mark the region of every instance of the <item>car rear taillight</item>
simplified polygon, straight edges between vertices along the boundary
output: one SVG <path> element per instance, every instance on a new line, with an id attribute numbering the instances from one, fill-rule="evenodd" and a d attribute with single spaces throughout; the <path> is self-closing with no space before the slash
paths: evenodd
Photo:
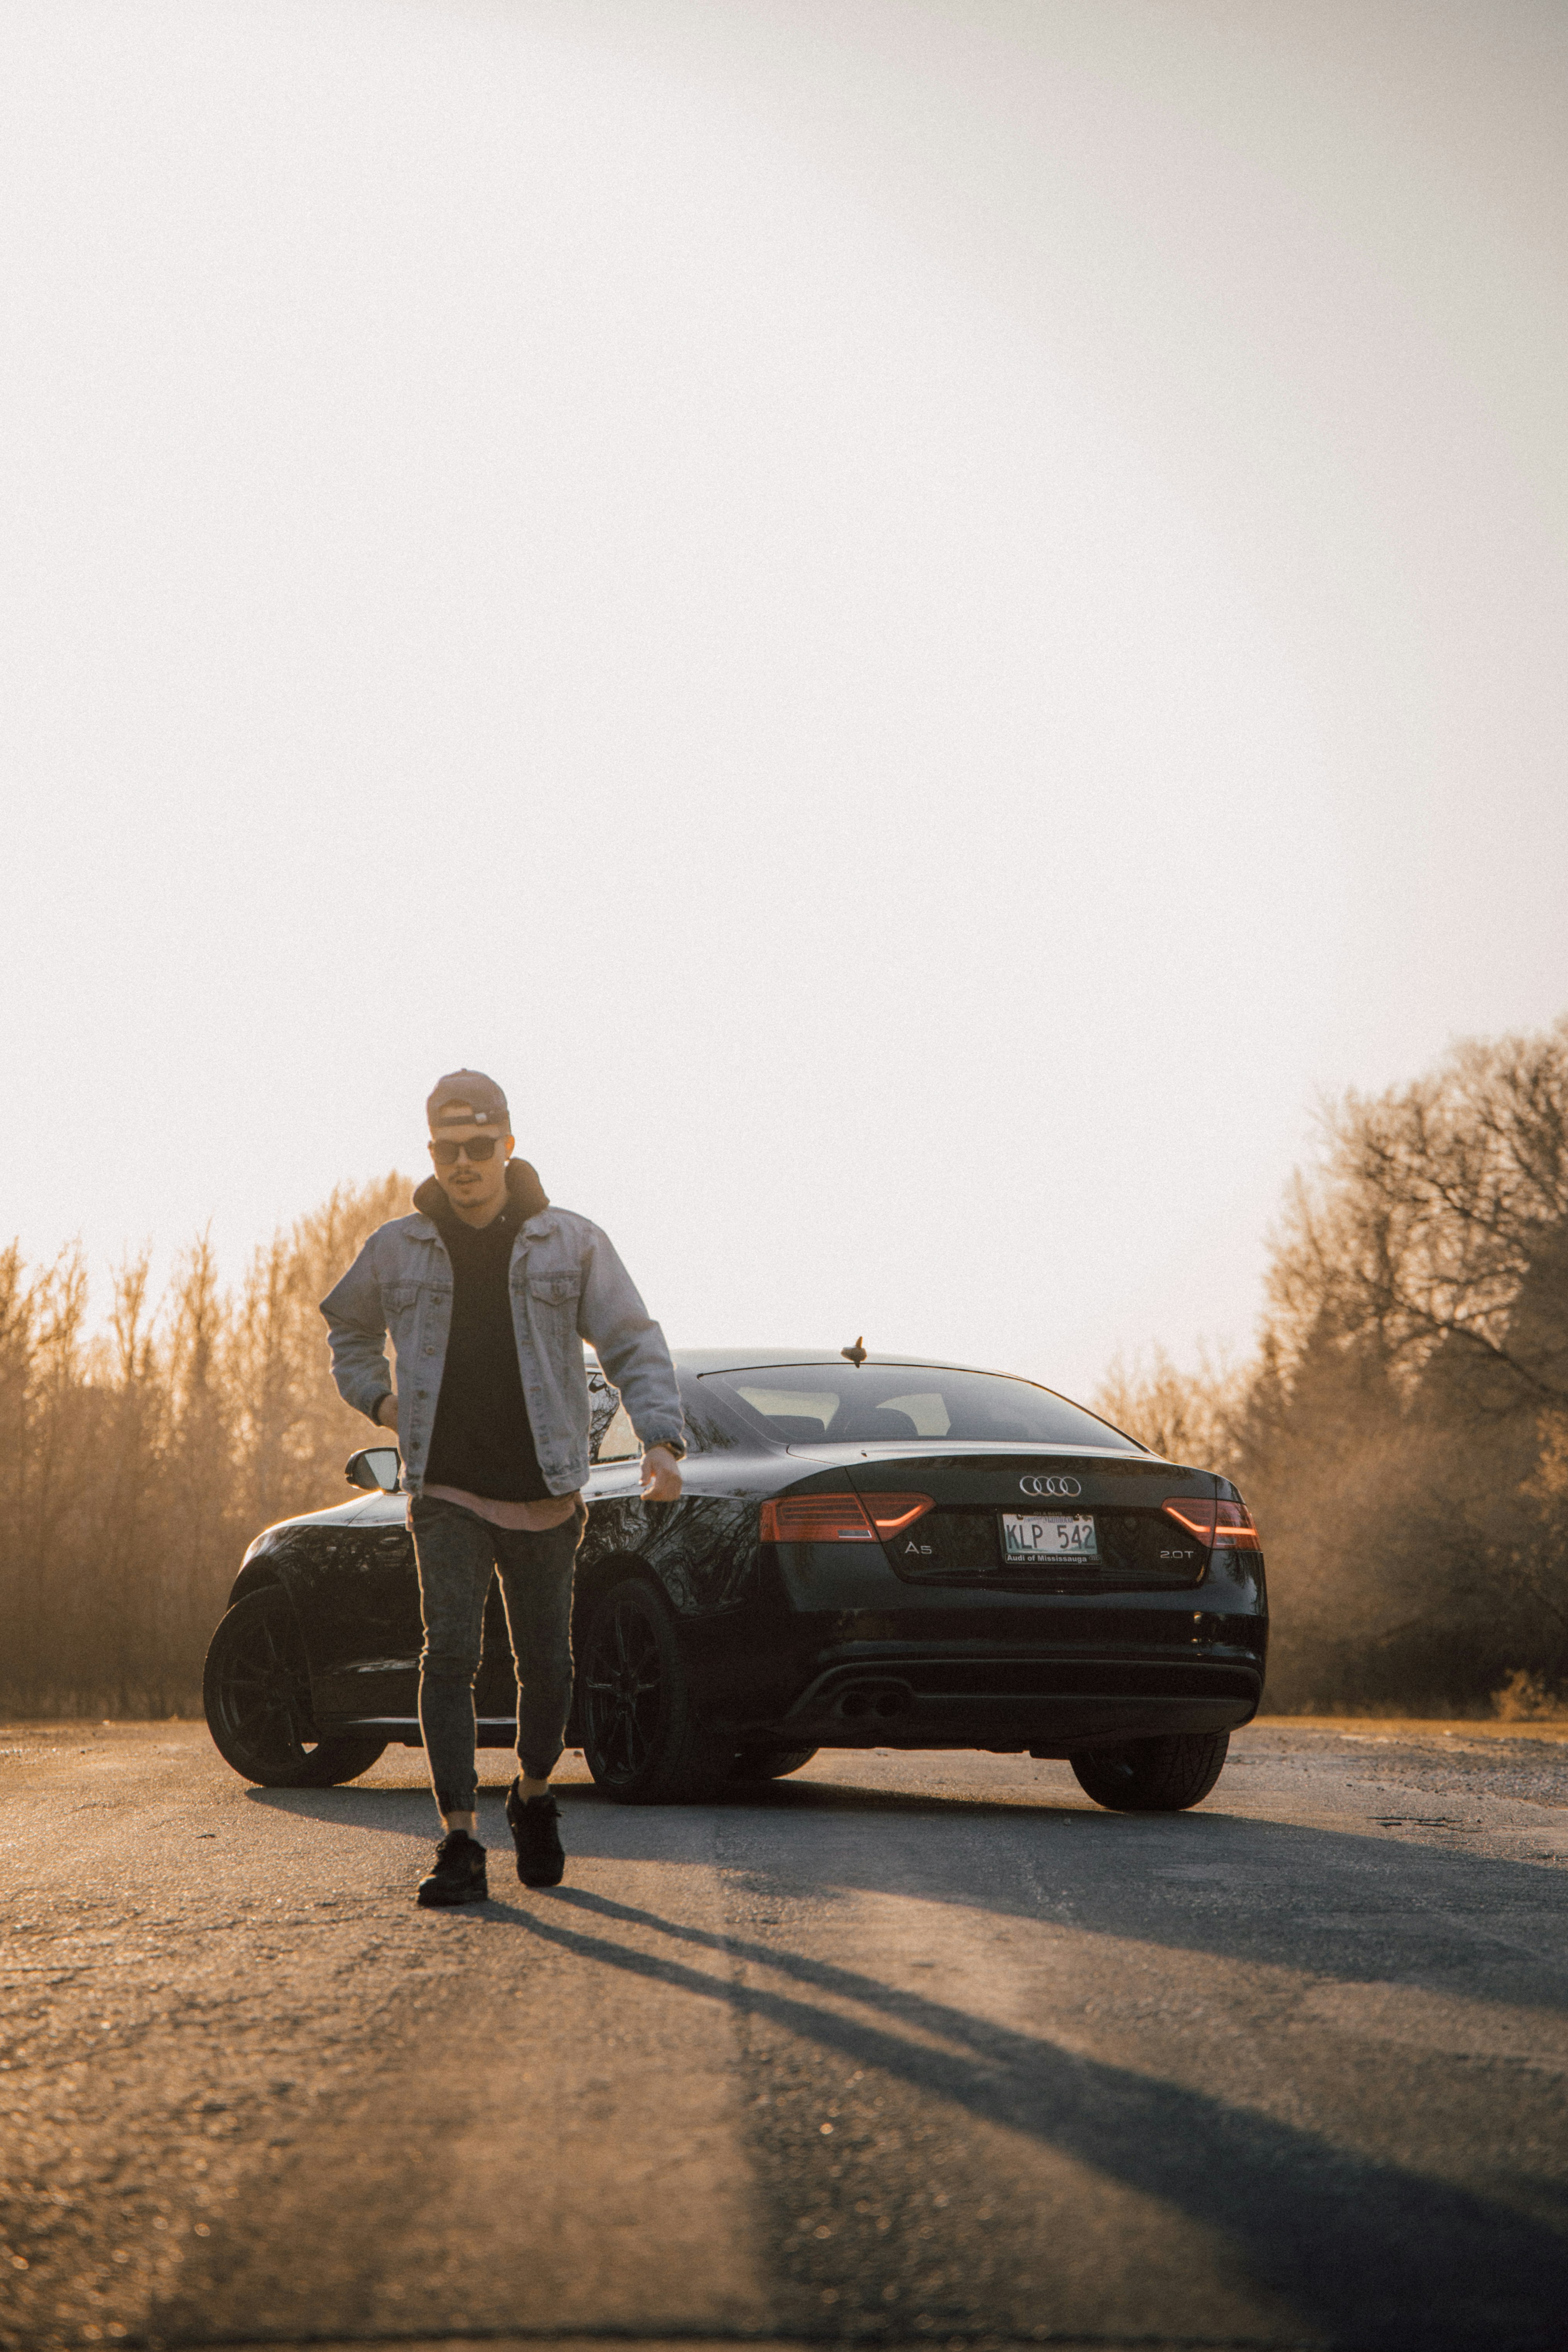
<path id="1" fill-rule="evenodd" d="M 863 1497 L 850 1494 L 815 1494 L 767 1501 L 761 1506 L 760 1534 L 763 1541 L 802 1543 L 871 1542 L 904 1530 L 932 1507 L 931 1497 L 908 1494 L 871 1494 Z"/>
<path id="2" fill-rule="evenodd" d="M 1260 1549 L 1259 1538 L 1254 1521 L 1245 1505 L 1231 1501 L 1215 1502 L 1184 1496 L 1170 1498 L 1163 1505 L 1163 1512 L 1208 1548 Z"/>
<path id="3" fill-rule="evenodd" d="M 934 1507 L 932 1498 L 917 1494 L 869 1494 L 863 1497 L 864 1506 L 879 1537 L 884 1538 L 904 1531 Z"/>

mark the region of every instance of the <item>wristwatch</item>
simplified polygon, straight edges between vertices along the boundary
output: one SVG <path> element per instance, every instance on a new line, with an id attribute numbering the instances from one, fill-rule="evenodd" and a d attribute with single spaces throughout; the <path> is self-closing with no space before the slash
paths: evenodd
<path id="1" fill-rule="evenodd" d="M 684 1442 L 679 1439 L 649 1441 L 643 1448 L 645 1454 L 660 1447 L 668 1452 L 678 1460 L 685 1458 L 687 1449 Z"/>

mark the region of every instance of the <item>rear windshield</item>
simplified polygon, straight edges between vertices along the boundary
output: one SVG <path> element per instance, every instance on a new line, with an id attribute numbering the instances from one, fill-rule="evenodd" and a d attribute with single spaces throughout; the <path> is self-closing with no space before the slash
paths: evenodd
<path id="1" fill-rule="evenodd" d="M 907 1442 L 936 1440 L 1038 1443 L 1101 1448 L 1133 1449 L 1134 1442 L 1076 1404 L 1030 1382 L 1004 1375 L 914 1367 L 811 1364 L 705 1376 L 737 1404 L 749 1425 L 782 1444 Z"/>

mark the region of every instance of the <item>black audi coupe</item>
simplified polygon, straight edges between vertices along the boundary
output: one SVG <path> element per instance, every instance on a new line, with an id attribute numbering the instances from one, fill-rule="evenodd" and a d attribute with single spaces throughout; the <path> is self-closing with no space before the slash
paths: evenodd
<path id="1" fill-rule="evenodd" d="M 593 1459 L 574 1601 L 575 1703 L 569 1733 L 605 1796 L 626 1804 L 693 1801 L 730 1780 L 770 1780 L 799 1769 L 819 1748 L 972 1748 L 1067 1759 L 1089 1797 L 1119 1811 L 1175 1811 L 1200 1801 L 1219 1777 L 1229 1738 L 1258 1707 L 1268 1638 L 1264 1568 L 1258 1534 L 1237 1488 L 1221 1475 L 1164 1461 L 1083 1408 L 1025 1379 L 864 1351 L 709 1349 L 677 1355 L 689 1450 L 681 1500 L 650 1505 L 639 1497 L 640 1447 L 616 1391 L 592 1364 Z M 353 1500 L 266 1528 L 247 1550 L 205 1661 L 205 1709 L 215 1743 L 237 1772 L 266 1786 L 326 1786 L 354 1779 L 392 1742 L 419 1746 L 416 1691 L 422 1622 L 396 1450 L 373 1445 L 347 1464 Z M 510 1745 L 516 1689 L 498 1593 L 492 1589 L 476 1700 L 482 1745 Z"/>

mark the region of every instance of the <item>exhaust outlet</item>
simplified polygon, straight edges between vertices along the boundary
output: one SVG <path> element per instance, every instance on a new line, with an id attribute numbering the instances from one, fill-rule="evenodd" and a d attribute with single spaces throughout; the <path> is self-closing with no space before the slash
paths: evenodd
<path id="1" fill-rule="evenodd" d="M 906 1712 L 911 1704 L 912 1694 L 907 1685 L 890 1682 L 874 1683 L 868 1682 L 852 1685 L 843 1693 L 838 1702 L 838 1711 L 845 1718 L 854 1720 L 874 1719 L 888 1720 Z"/>

